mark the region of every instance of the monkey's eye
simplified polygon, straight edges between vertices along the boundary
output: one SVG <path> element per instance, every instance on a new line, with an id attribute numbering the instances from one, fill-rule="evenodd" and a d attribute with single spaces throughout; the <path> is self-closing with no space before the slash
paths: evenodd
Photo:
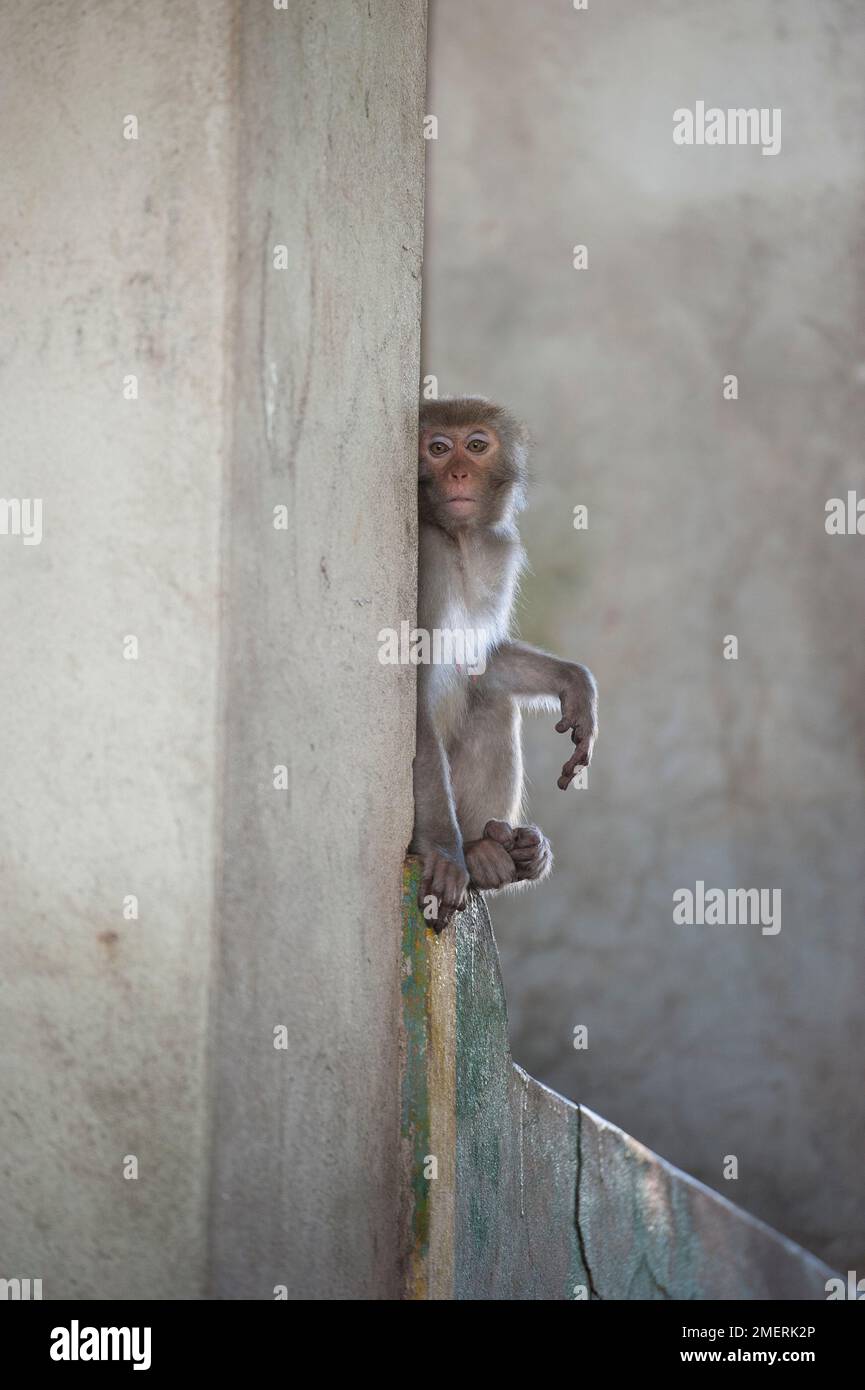
<path id="1" fill-rule="evenodd" d="M 445 440 L 432 440 L 428 447 L 429 453 L 435 457 L 439 457 L 448 452 L 450 446 Z"/>
<path id="2" fill-rule="evenodd" d="M 479 454 L 485 452 L 489 446 L 487 440 L 480 438 L 475 438 L 468 441 L 467 448 L 471 452 Z"/>

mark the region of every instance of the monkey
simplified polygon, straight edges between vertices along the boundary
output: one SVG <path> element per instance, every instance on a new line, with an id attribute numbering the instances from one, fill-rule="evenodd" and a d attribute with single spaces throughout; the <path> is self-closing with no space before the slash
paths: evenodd
<path id="1" fill-rule="evenodd" d="M 527 563 L 515 520 L 527 497 L 527 430 L 509 411 L 479 396 L 421 402 L 418 440 L 418 632 L 458 632 L 472 635 L 473 661 L 418 664 L 417 734 L 414 767 L 415 822 L 410 851 L 422 857 L 420 904 L 432 904 L 438 931 L 466 904 L 468 887 L 487 892 L 520 888 L 549 876 L 553 850 L 539 826 L 523 823 L 522 708 L 559 711 L 556 732 L 569 732 L 574 748 L 556 783 L 566 791 L 581 767 L 589 766 L 597 733 L 597 683 L 586 666 L 561 659 L 513 638 L 512 617 L 519 579 Z"/>

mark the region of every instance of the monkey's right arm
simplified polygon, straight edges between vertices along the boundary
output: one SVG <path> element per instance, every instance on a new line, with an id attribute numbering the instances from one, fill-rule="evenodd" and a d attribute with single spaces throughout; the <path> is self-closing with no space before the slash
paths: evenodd
<path id="1" fill-rule="evenodd" d="M 597 689 L 593 674 L 583 665 L 565 661 L 521 642 L 503 642 L 492 654 L 484 678 L 493 687 L 506 691 L 517 699 L 536 706 L 560 704 L 561 717 L 555 727 L 557 732 L 570 732 L 575 751 L 564 765 L 557 784 L 563 790 L 567 789 L 580 766 L 589 766 L 597 733 Z"/>
<path id="2" fill-rule="evenodd" d="M 454 802 L 447 756 L 441 739 L 435 729 L 424 699 L 420 697 L 418 704 L 416 753 L 414 768 L 415 824 L 411 849 L 423 858 L 420 906 L 425 907 L 424 899 L 433 895 L 437 906 L 436 928 L 441 929 L 455 912 L 465 906 L 469 877 Z"/>

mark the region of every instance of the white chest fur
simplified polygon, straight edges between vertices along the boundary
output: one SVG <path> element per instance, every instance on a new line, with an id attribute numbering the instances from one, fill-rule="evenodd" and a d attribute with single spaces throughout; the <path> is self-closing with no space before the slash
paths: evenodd
<path id="1" fill-rule="evenodd" d="M 421 693 L 437 723 L 452 727 L 463 708 L 470 680 L 482 674 L 495 647 L 509 636 L 512 608 L 524 554 L 515 528 L 479 535 L 468 531 L 454 540 L 436 527 L 423 525 L 420 532 L 419 563 L 419 627 L 429 635 L 431 660 L 419 669 Z"/>

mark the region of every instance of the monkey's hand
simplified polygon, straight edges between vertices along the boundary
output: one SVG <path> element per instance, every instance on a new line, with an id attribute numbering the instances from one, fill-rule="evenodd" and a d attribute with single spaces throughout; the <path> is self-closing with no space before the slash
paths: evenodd
<path id="1" fill-rule="evenodd" d="M 535 882 L 546 878 L 551 870 L 553 859 L 551 845 L 538 826 L 532 825 L 515 827 L 510 854 L 515 867 L 517 882 Z"/>
<path id="2" fill-rule="evenodd" d="M 513 841 L 513 833 L 510 826 L 505 822 L 489 821 L 484 828 L 484 837 L 465 845 L 465 855 L 472 885 L 482 891 L 494 891 L 514 882 L 516 875 L 516 867 L 510 853 L 510 847 Z"/>
<path id="3" fill-rule="evenodd" d="M 424 854 L 419 902 L 426 918 L 428 909 L 432 908 L 431 922 L 437 931 L 441 931 L 448 923 L 455 912 L 463 909 L 466 904 L 466 892 L 469 882 L 469 875 L 462 851 L 446 852 L 438 847 L 433 847 Z M 431 898 L 435 901 L 431 904 L 427 901 Z"/>
<path id="4" fill-rule="evenodd" d="M 564 765 L 557 784 L 560 789 L 566 790 L 574 779 L 578 767 L 589 765 L 598 730 L 597 719 L 597 691 L 594 679 L 587 668 L 574 664 L 567 668 L 566 682 L 559 694 L 562 716 L 555 728 L 557 732 L 571 731 L 571 737 L 575 747 L 574 753 Z"/>

